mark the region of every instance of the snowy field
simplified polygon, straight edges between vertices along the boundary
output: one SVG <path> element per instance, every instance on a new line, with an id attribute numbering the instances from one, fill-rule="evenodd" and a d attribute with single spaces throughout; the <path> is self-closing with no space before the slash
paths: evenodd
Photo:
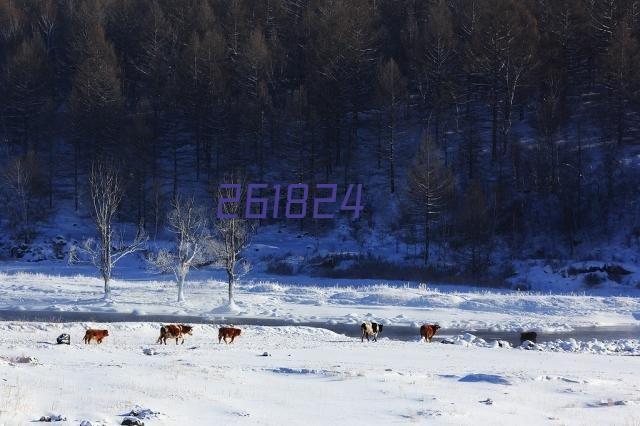
<path id="1" fill-rule="evenodd" d="M 102 301 L 102 284 L 92 268 L 49 263 L 23 264 L 4 263 L 0 268 L 0 311 L 22 312 L 45 311 L 46 322 L 0 321 L 0 425 L 25 425 L 44 416 L 66 418 L 58 424 L 117 425 L 134 411 L 146 425 L 219 424 L 549 424 L 597 424 L 640 425 L 640 380 L 636 372 L 640 346 L 639 339 L 595 340 L 590 337 L 542 342 L 531 350 L 500 347 L 496 341 L 486 341 L 466 333 L 447 338 L 452 344 L 418 342 L 417 325 L 437 321 L 444 337 L 454 330 L 476 330 L 562 332 L 585 326 L 638 326 L 640 300 L 632 295 L 531 293 L 469 287 L 368 280 L 337 280 L 303 277 L 278 277 L 256 274 L 236 286 L 237 312 L 220 312 L 227 298 L 227 286 L 215 271 L 195 271 L 186 287 L 186 303 L 176 303 L 176 288 L 170 276 L 151 275 L 136 265 L 122 267 L 112 284 L 113 302 Z M 253 319 L 283 320 L 291 327 L 243 326 L 243 335 L 232 345 L 217 344 L 217 325 L 197 325 L 184 345 L 157 345 L 160 323 L 145 320 L 145 315 L 189 315 L 227 325 Z M 413 341 L 394 340 L 384 336 L 375 344 L 322 329 L 295 325 L 308 322 L 353 327 L 354 334 L 365 319 L 416 331 Z M 63 312 L 80 313 L 133 314 L 139 322 L 93 323 L 58 323 Z M 109 329 L 110 334 L 102 345 L 81 343 L 85 328 Z M 70 333 L 72 345 L 55 345 L 55 338 L 62 333 Z"/>
<path id="2" fill-rule="evenodd" d="M 374 320 L 385 324 L 415 327 L 426 322 L 438 322 L 444 329 L 451 328 L 467 330 L 488 329 L 507 331 L 533 330 L 550 332 L 595 325 L 637 325 L 640 317 L 640 298 L 626 296 L 562 295 L 493 290 L 456 286 L 431 286 L 397 282 L 393 283 L 357 280 L 335 280 L 294 277 L 295 283 L 268 281 L 251 281 L 238 284 L 235 298 L 240 310 L 233 315 L 245 318 L 268 318 L 299 322 L 317 322 L 357 324 L 363 320 Z M 102 299 L 102 281 L 90 276 L 93 271 L 86 269 L 72 275 L 16 272 L 5 269 L 0 275 L 0 310 L 43 310 L 52 312 L 52 318 L 60 311 L 184 315 L 195 315 L 213 319 L 228 316 L 215 310 L 226 302 L 226 283 L 220 280 L 202 279 L 195 273 L 186 290 L 187 303 L 176 303 L 176 287 L 167 275 L 154 281 L 145 273 L 126 280 L 116 279 L 113 283 L 113 302 L 105 303 Z"/>
<path id="3" fill-rule="evenodd" d="M 138 323 L 94 324 L 0 323 L 0 425 L 24 425 L 43 416 L 63 416 L 69 424 L 116 425 L 137 405 L 156 413 L 143 420 L 147 425 L 216 424 L 392 424 L 420 423 L 437 424 L 605 424 L 640 425 L 640 393 L 636 357 L 559 353 L 394 341 L 382 338 L 378 343 L 365 343 L 324 330 L 302 327 L 248 327 L 233 345 L 218 344 L 215 326 L 197 326 L 184 345 L 155 345 L 159 324 Z M 80 343 L 87 326 L 109 329 L 110 335 L 102 345 Z M 61 332 L 71 333 L 71 346 L 52 344 Z"/>

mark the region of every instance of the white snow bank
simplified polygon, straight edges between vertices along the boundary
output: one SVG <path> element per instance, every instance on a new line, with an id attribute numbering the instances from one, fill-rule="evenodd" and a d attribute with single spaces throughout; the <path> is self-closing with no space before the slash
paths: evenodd
<path id="1" fill-rule="evenodd" d="M 423 285 L 403 286 L 383 284 L 348 286 L 349 280 L 340 280 L 341 286 L 315 286 L 313 278 L 300 277 L 298 284 L 285 284 L 271 281 L 241 282 L 235 288 L 235 304 L 228 306 L 226 282 L 214 280 L 189 281 L 186 286 L 186 303 L 178 303 L 175 285 L 169 282 L 142 279 L 130 280 L 114 280 L 112 285 L 113 303 L 105 303 L 102 299 L 102 283 L 97 279 L 86 276 L 59 276 L 21 273 L 0 273 L 0 310 L 23 311 L 36 310 L 50 312 L 53 319 L 60 312 L 94 312 L 135 314 L 143 318 L 145 314 L 190 315 L 221 317 L 281 318 L 294 322 L 357 323 L 372 317 L 386 325 L 409 326 L 438 322 L 444 328 L 467 329 L 491 329 L 497 331 L 514 331 L 533 330 L 547 332 L 569 330 L 576 327 L 603 325 L 637 324 L 640 311 L 640 298 L 629 297 L 540 294 L 450 286 L 437 289 Z"/>
<path id="2" fill-rule="evenodd" d="M 596 339 L 592 339 L 588 341 L 579 341 L 573 338 L 570 338 L 566 340 L 558 339 L 551 341 L 534 344 L 524 344 L 516 349 L 533 350 L 555 352 L 565 352 L 586 353 L 608 355 L 640 355 L 640 340 L 636 339 L 601 340 Z M 489 342 L 470 333 L 466 333 L 462 335 L 458 335 L 445 339 L 443 343 L 447 343 L 457 345 L 471 347 L 469 346 L 488 348 L 512 348 L 508 342 L 497 340 Z"/>
<path id="3" fill-rule="evenodd" d="M 546 342 L 535 345 L 540 349 L 545 351 L 562 352 L 573 352 L 612 355 L 610 354 L 633 355 L 640 355 L 640 340 L 634 339 L 604 340 L 592 339 L 588 341 L 579 341 L 572 338 L 566 340 L 562 340 L 558 339 L 554 341 Z"/>

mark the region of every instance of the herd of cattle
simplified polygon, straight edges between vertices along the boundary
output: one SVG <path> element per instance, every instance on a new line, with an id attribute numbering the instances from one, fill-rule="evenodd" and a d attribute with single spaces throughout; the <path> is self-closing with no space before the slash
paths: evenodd
<path id="1" fill-rule="evenodd" d="M 383 328 L 383 324 L 379 324 L 374 322 L 364 322 L 361 326 L 361 333 L 362 331 L 361 341 L 363 342 L 366 337 L 367 341 L 371 338 L 377 342 L 377 336 L 382 332 Z M 423 324 L 420 328 L 420 332 L 421 340 L 424 340 L 426 342 L 431 342 L 433 337 L 441 327 L 437 324 Z"/>
<path id="2" fill-rule="evenodd" d="M 175 339 L 177 345 L 180 341 L 183 345 L 185 335 L 192 335 L 193 331 L 193 326 L 182 324 L 169 324 L 160 326 L 160 335 L 155 343 L 166 345 L 168 339 Z M 375 343 L 378 335 L 383 331 L 383 324 L 372 322 L 363 322 L 360 328 L 362 333 L 360 341 L 364 342 L 365 337 L 369 342 L 371 337 Z M 225 343 L 233 343 L 235 338 L 241 335 L 241 329 L 233 327 L 220 327 L 218 331 L 219 344 L 224 340 Z M 84 343 L 88 344 L 94 339 L 99 345 L 105 337 L 109 336 L 109 330 L 87 329 L 84 338 Z M 426 342 L 430 342 L 441 327 L 437 324 L 423 324 L 419 330 L 421 339 Z M 535 342 L 538 335 L 534 332 L 525 332 L 521 334 L 521 343 L 527 341 Z M 63 335 L 57 339 L 60 344 L 62 336 L 66 336 L 64 343 L 69 344 L 69 340 L 67 335 Z"/>
<path id="3" fill-rule="evenodd" d="M 155 343 L 166 345 L 167 339 L 175 339 L 176 345 L 180 342 L 184 345 L 184 335 L 192 335 L 193 331 L 193 326 L 182 324 L 169 324 L 160 326 L 160 335 Z M 233 343 L 234 339 L 241 335 L 241 329 L 232 327 L 220 327 L 218 333 L 219 344 L 223 339 L 225 343 Z M 102 343 L 103 339 L 109 335 L 108 330 L 91 329 L 87 329 L 84 338 L 84 343 L 89 344 L 93 339 L 98 344 Z M 63 343 L 70 344 L 70 340 L 65 333 L 58 338 L 58 343 Z"/>
<path id="4" fill-rule="evenodd" d="M 377 342 L 377 336 L 383 331 L 383 324 L 379 324 L 374 322 L 364 322 L 361 326 L 362 335 L 361 339 L 362 343 L 366 337 L 367 341 L 371 338 Z M 435 335 L 441 327 L 437 324 L 423 324 L 419 329 L 421 340 L 430 343 Z M 520 343 L 529 342 L 536 343 L 537 339 L 537 333 L 530 331 L 521 333 L 520 338 Z M 444 341 L 441 343 L 445 343 L 448 341 Z"/>

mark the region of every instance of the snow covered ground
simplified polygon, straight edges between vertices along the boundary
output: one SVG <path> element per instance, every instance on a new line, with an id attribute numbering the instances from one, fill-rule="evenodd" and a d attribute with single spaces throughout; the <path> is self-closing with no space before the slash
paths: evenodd
<path id="1" fill-rule="evenodd" d="M 277 277 L 258 272 L 236 286 L 236 302 L 240 310 L 233 315 L 219 313 L 218 308 L 226 303 L 227 287 L 220 272 L 200 269 L 189 276 L 185 303 L 176 303 L 176 288 L 170 276 L 151 275 L 135 262 L 122 264 L 112 285 L 113 302 L 102 301 L 102 284 L 92 267 L 45 261 L 34 263 L 0 263 L 0 311 L 24 312 L 45 310 L 49 322 L 0 321 L 0 426 L 23 425 L 45 416 L 67 418 L 62 424 L 118 425 L 133 409 L 147 425 L 215 424 L 393 424 L 397 423 L 470 424 L 640 424 L 640 380 L 635 373 L 640 347 L 639 339 L 595 340 L 590 337 L 548 341 L 527 350 L 506 348 L 468 333 L 447 339 L 455 344 L 418 343 L 417 325 L 438 321 L 445 336 L 451 329 L 560 332 L 587 326 L 639 326 L 640 300 L 632 294 L 604 289 L 587 294 L 534 293 L 393 281 L 313 278 L 303 276 Z M 249 319 L 285 320 L 293 325 L 280 327 L 248 326 L 234 345 L 217 344 L 217 325 L 197 325 L 183 346 L 155 344 L 160 324 L 149 322 L 145 315 L 193 315 L 223 323 L 237 323 Z M 300 323 L 345 324 L 354 329 L 365 319 L 408 328 L 416 333 L 414 341 L 391 340 L 383 335 L 378 343 L 368 343 L 321 328 L 295 326 Z M 133 314 L 139 322 L 93 323 L 56 323 L 62 312 Z M 87 327 L 110 330 L 110 334 L 102 345 L 80 343 Z M 71 333 L 72 345 L 55 345 L 55 338 L 62 333 Z"/>
<path id="2" fill-rule="evenodd" d="M 575 327 L 602 325 L 637 325 L 640 317 L 640 299 L 628 296 L 610 296 L 542 294 L 480 289 L 471 287 L 449 286 L 430 287 L 413 283 L 318 279 L 295 277 L 288 284 L 272 281 L 249 281 L 237 285 L 236 302 L 240 309 L 236 316 L 247 318 L 274 318 L 296 322 L 315 322 L 356 324 L 366 319 L 379 321 L 385 324 L 415 327 L 426 322 L 438 322 L 445 329 L 450 328 L 470 330 L 487 329 L 506 331 L 534 330 L 546 332 L 568 330 Z M 151 314 L 193 315 L 215 318 L 223 315 L 214 310 L 226 302 L 226 282 L 209 278 L 211 273 L 193 274 L 186 290 L 187 304 L 177 304 L 175 286 L 168 275 L 153 281 L 148 274 L 128 274 L 131 278 L 113 280 L 113 304 L 102 301 L 102 281 L 92 277 L 93 271 L 88 268 L 76 268 L 73 275 L 52 271 L 48 274 L 18 272 L 6 267 L 0 275 L 0 310 L 43 310 L 52 312 L 52 317 L 60 311 L 133 313 L 138 315 Z"/>
<path id="3" fill-rule="evenodd" d="M 156 413 L 143 420 L 146 425 L 213 424 L 392 424 L 418 423 L 441 424 L 614 424 L 631 425 L 640 423 L 640 381 L 635 373 L 638 357 L 525 351 L 525 350 L 393 341 L 383 338 L 377 343 L 365 343 L 321 329 L 301 327 L 246 327 L 241 337 L 232 345 L 218 344 L 216 326 L 197 326 L 184 345 L 155 345 L 159 324 L 145 323 L 70 324 L 0 322 L 0 425 L 24 425 L 43 416 L 63 415 L 68 424 L 78 425 L 84 420 L 94 425 L 116 425 L 137 405 Z M 102 345 L 80 343 L 87 326 L 109 329 L 110 335 Z M 54 345 L 55 339 L 61 332 L 71 333 L 72 345 Z"/>

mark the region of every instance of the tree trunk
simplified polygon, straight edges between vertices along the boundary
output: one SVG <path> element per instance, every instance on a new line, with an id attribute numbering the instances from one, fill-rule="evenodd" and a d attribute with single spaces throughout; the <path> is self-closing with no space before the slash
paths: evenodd
<path id="1" fill-rule="evenodd" d="M 212 165 L 212 144 L 211 137 L 207 137 L 206 139 L 205 146 L 205 160 L 205 164 L 207 176 L 207 184 L 211 184 L 212 178 L 211 167 L 212 169 L 211 163 Z"/>
<path id="2" fill-rule="evenodd" d="M 316 153 L 315 140 L 315 127 L 313 126 L 311 127 L 310 144 L 311 148 L 310 159 L 310 167 L 309 174 L 312 182 L 315 182 L 315 157 Z"/>
<path id="3" fill-rule="evenodd" d="M 102 231 L 101 240 L 102 248 L 101 246 L 102 254 L 101 252 L 102 273 L 105 284 L 104 289 L 104 299 L 107 300 L 111 299 L 111 294 L 110 281 L 112 273 L 112 266 L 111 259 L 112 255 L 111 250 L 111 223 L 102 225 Z"/>
<path id="4" fill-rule="evenodd" d="M 390 120 L 390 128 L 389 151 L 388 155 L 389 161 L 389 175 L 390 191 L 392 195 L 395 191 L 395 161 L 394 157 L 395 131 L 395 115 L 393 103 L 391 107 Z"/>
<path id="5" fill-rule="evenodd" d="M 173 155 L 173 180 L 172 199 L 175 200 L 177 196 L 178 188 L 178 179 L 177 152 L 177 142 L 176 137 L 174 134 Z"/>
<path id="6" fill-rule="evenodd" d="M 264 173 L 264 135 L 264 110 L 260 110 L 260 123 L 258 139 L 259 144 L 258 149 L 259 176 L 261 181 L 262 181 Z"/>
<path id="7" fill-rule="evenodd" d="M 428 265 L 429 260 L 430 242 L 430 237 L 429 216 L 429 212 L 425 213 L 425 220 L 424 224 L 425 228 L 425 235 L 424 256 L 424 262 L 425 266 Z"/>
<path id="8" fill-rule="evenodd" d="M 624 131 L 624 105 L 622 97 L 620 94 L 617 98 L 617 112 L 616 110 L 617 116 L 617 143 L 619 147 L 622 146 Z"/>
<path id="9" fill-rule="evenodd" d="M 233 302 L 233 291 L 234 277 L 232 272 L 227 271 L 228 279 L 228 295 L 229 304 L 230 306 Z"/>
<path id="10" fill-rule="evenodd" d="M 491 156 L 492 162 L 495 162 L 497 158 L 497 137 L 498 115 L 498 102 L 496 98 L 495 89 L 494 90 L 492 101 L 492 141 Z"/>
<path id="11" fill-rule="evenodd" d="M 103 298 L 106 300 L 110 300 L 111 298 L 111 294 L 110 279 L 105 273 L 103 277 L 104 281 L 104 294 Z"/>
<path id="12" fill-rule="evenodd" d="M 220 180 L 221 157 L 221 145 L 220 140 L 217 140 L 216 143 L 215 147 L 216 151 L 215 156 L 216 157 L 215 180 L 218 181 Z"/>
<path id="13" fill-rule="evenodd" d="M 379 170 L 382 166 L 382 120 L 383 120 L 382 116 L 382 112 L 378 112 L 377 121 L 377 167 Z"/>
<path id="14" fill-rule="evenodd" d="M 335 165 L 338 166 L 341 164 L 341 127 L 340 129 L 341 123 L 340 114 L 336 112 L 334 119 L 334 128 L 335 134 L 334 132 L 335 154 Z"/>
<path id="15" fill-rule="evenodd" d="M 509 138 L 508 138 L 510 130 L 513 99 L 508 92 L 504 100 L 503 111 L 504 109 L 503 116 L 501 126 L 502 152 L 504 154 L 506 154 L 508 148 Z M 515 86 L 513 90 L 515 93 Z"/>
<path id="16" fill-rule="evenodd" d="M 53 209 L 53 190 L 54 192 L 53 183 L 53 163 L 54 157 L 53 152 L 54 148 L 53 147 L 54 143 L 49 143 L 49 159 L 48 182 L 48 187 L 49 205 L 49 209 Z"/>
<path id="17" fill-rule="evenodd" d="M 78 152 L 77 141 L 74 145 L 74 211 L 77 212 L 79 207 L 79 194 L 78 173 L 79 154 Z"/>
<path id="18" fill-rule="evenodd" d="M 185 301 L 184 294 L 184 284 L 185 278 L 184 274 L 180 274 L 178 278 L 178 283 L 177 281 L 178 289 L 178 297 L 177 301 L 179 302 L 183 302 Z"/>
<path id="19" fill-rule="evenodd" d="M 199 121 L 197 127 L 195 140 L 196 144 L 195 150 L 196 152 L 196 181 L 199 182 L 200 178 L 200 165 L 201 161 L 200 157 L 201 153 L 201 134 L 202 134 L 201 130 L 202 126 L 199 119 Z"/>

